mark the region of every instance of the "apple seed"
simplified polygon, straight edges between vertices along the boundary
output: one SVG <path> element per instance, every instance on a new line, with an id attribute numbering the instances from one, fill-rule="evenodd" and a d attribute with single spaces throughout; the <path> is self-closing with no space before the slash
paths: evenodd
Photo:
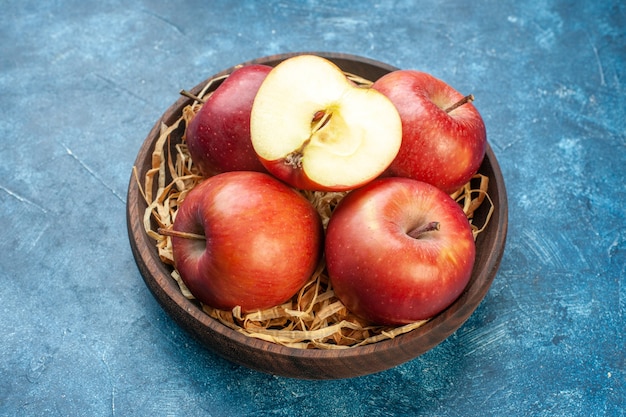
<path id="1" fill-rule="evenodd" d="M 332 112 L 327 112 L 323 110 L 318 110 L 314 115 L 311 122 L 312 128 L 312 134 L 313 134 L 322 129 L 329 121 L 332 115 Z"/>

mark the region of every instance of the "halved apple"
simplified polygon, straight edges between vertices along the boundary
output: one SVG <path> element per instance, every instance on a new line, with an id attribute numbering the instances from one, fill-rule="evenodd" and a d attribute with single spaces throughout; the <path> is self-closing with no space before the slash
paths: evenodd
<path id="1" fill-rule="evenodd" d="M 278 178 L 299 189 L 330 191 L 350 190 L 371 181 L 385 171 L 398 153 L 402 138 L 402 127 L 399 113 L 391 101 L 376 90 L 358 86 L 347 78 L 341 69 L 329 60 L 315 55 L 299 55 L 287 59 L 279 64 L 267 75 L 255 97 L 251 113 L 251 140 L 255 151 L 268 171 Z"/>

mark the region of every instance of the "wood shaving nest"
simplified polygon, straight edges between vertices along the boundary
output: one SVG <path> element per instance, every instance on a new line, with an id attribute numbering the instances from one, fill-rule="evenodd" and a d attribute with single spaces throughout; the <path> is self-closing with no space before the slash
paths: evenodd
<path id="1" fill-rule="evenodd" d="M 265 310 L 244 314 L 238 306 L 231 311 L 223 311 L 198 303 L 205 313 L 232 329 L 249 336 L 294 348 L 340 349 L 370 344 L 406 333 L 423 325 L 427 320 L 396 327 L 371 325 L 350 312 L 335 295 L 322 260 L 312 277 L 293 298 L 284 304 Z M 169 228 L 173 225 L 178 207 L 192 188 L 204 179 L 194 165 L 185 144 L 184 129 L 210 95 L 214 84 L 223 80 L 225 76 L 209 80 L 194 101 L 183 109 L 181 117 L 170 126 L 163 124 L 153 150 L 151 166 L 141 181 L 134 166 L 133 171 L 141 193 L 147 204 L 143 219 L 143 225 L 147 234 L 154 239 L 160 260 L 172 268 L 171 276 L 178 284 L 183 295 L 190 300 L 195 300 L 175 269 L 170 237 L 157 233 L 158 228 Z M 479 173 L 460 189 L 451 195 L 461 206 L 469 219 L 475 239 L 485 228 L 495 208 L 487 192 L 489 178 Z M 316 207 L 326 228 L 333 209 L 347 192 L 302 191 L 303 195 Z M 474 225 L 474 214 L 487 198 L 490 208 L 482 226 Z M 355 75 L 346 73 L 347 77 L 359 86 L 368 87 L 371 82 Z M 172 139 L 173 132 L 180 134 L 183 129 L 181 142 Z"/>

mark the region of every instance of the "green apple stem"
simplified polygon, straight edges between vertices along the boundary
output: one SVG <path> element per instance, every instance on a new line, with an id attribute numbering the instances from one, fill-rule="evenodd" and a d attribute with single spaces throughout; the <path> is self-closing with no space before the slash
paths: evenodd
<path id="1" fill-rule="evenodd" d="M 188 232 L 186 232 L 178 231 L 170 229 L 164 228 L 159 228 L 158 233 L 165 236 L 185 238 L 188 239 L 202 240 L 206 240 L 206 236 Z"/>
<path id="2" fill-rule="evenodd" d="M 440 229 L 440 223 L 435 221 L 428 223 L 420 226 L 408 232 L 407 235 L 408 235 L 413 238 L 418 239 L 424 234 L 428 232 L 441 230 Z"/>
<path id="3" fill-rule="evenodd" d="M 185 90 L 181 90 L 179 93 L 179 94 L 197 101 L 204 104 L 205 100 Z"/>
<path id="4" fill-rule="evenodd" d="M 462 99 L 450 106 L 444 110 L 447 114 L 459 107 L 467 103 L 474 101 L 474 96 L 471 94 L 462 98 Z"/>

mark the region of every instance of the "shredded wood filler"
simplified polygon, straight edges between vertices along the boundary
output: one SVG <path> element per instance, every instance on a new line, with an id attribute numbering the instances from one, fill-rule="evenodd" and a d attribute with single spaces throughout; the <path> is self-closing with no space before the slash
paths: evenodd
<path id="1" fill-rule="evenodd" d="M 322 259 L 316 271 L 296 295 L 285 304 L 261 311 L 244 314 L 237 306 L 231 311 L 220 310 L 201 304 L 204 312 L 225 325 L 248 336 L 295 348 L 340 349 L 370 344 L 406 333 L 423 325 L 427 320 L 396 327 L 371 325 L 348 311 L 334 293 Z M 133 171 L 141 193 L 148 206 L 143 216 L 143 225 L 147 234 L 154 239 L 160 260 L 172 268 L 171 276 L 178 284 L 183 295 L 190 300 L 194 298 L 175 269 L 170 237 L 158 233 L 158 228 L 169 228 L 173 225 L 178 207 L 192 188 L 201 182 L 203 178 L 191 159 L 185 143 L 184 129 L 210 95 L 213 86 L 227 76 L 209 80 L 193 102 L 185 107 L 180 118 L 170 126 L 162 124 L 159 137 L 154 145 L 151 167 L 142 179 L 138 177 L 136 166 Z M 486 228 L 495 207 L 487 193 L 489 178 L 479 173 L 452 196 L 461 206 L 469 219 L 475 239 Z M 326 227 L 335 206 L 345 196 L 346 192 L 301 191 L 303 195 L 316 207 Z M 482 225 L 474 225 L 474 213 L 483 203 L 486 198 L 491 206 Z M 368 87 L 372 82 L 346 72 L 347 77 L 360 86 Z"/>

